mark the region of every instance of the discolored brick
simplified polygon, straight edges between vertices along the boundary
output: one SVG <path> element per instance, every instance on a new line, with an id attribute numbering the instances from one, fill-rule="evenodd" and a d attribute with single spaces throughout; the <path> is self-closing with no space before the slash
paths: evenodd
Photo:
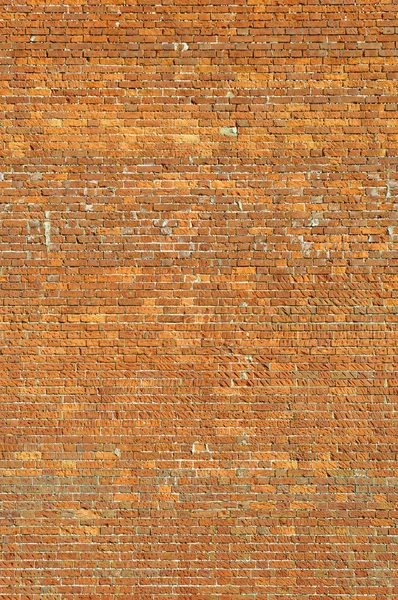
<path id="1" fill-rule="evenodd" d="M 12 600 L 244 600 L 392 600 L 397 598 L 397 350 L 398 229 L 397 6 L 392 2 L 316 0 L 210 0 L 141 0 L 28 2 L 2 2 L 0 45 L 0 383 L 0 597 Z"/>

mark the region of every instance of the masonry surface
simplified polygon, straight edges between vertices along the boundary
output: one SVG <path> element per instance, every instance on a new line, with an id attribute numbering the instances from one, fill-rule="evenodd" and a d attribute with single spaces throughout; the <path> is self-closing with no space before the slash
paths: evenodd
<path id="1" fill-rule="evenodd" d="M 0 598 L 4 600 L 393 600 L 398 598 L 397 330 L 398 312 L 398 111 L 398 4 L 376 0 L 156 0 L 2 2 L 0 11 Z"/>

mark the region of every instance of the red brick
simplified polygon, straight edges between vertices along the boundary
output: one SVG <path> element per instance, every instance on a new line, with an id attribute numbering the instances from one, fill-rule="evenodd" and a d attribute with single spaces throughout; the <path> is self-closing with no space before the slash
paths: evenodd
<path id="1" fill-rule="evenodd" d="M 0 420 L 1 598 L 13 600 L 65 599 L 296 600 L 392 600 L 398 597 L 396 547 L 397 493 L 397 321 L 398 213 L 397 20 L 395 3 L 250 0 L 187 3 L 183 0 L 57 2 L 2 3 L 0 51 L 0 340 Z"/>

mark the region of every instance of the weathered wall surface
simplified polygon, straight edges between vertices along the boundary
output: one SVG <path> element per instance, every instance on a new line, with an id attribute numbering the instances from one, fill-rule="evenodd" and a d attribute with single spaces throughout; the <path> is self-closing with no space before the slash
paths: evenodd
<path id="1" fill-rule="evenodd" d="M 0 422 L 1 598 L 13 600 L 162 600 L 393 599 L 398 597 L 397 560 L 397 349 L 398 223 L 397 3 L 377 1 L 291 0 L 152 0 L 37 2 L 2 2 L 0 52 L 0 333 L 1 351 Z"/>

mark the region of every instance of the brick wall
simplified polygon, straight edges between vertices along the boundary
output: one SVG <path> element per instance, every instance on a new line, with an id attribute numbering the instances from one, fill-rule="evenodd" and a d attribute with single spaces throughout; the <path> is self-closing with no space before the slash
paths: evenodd
<path id="1" fill-rule="evenodd" d="M 398 180 L 397 3 L 376 0 L 162 0 L 3 2 L 0 13 L 0 346 L 0 536 L 0 597 L 5 600 L 240 600 L 323 599 L 392 600 L 398 598 L 397 553 L 397 432 Z"/>

